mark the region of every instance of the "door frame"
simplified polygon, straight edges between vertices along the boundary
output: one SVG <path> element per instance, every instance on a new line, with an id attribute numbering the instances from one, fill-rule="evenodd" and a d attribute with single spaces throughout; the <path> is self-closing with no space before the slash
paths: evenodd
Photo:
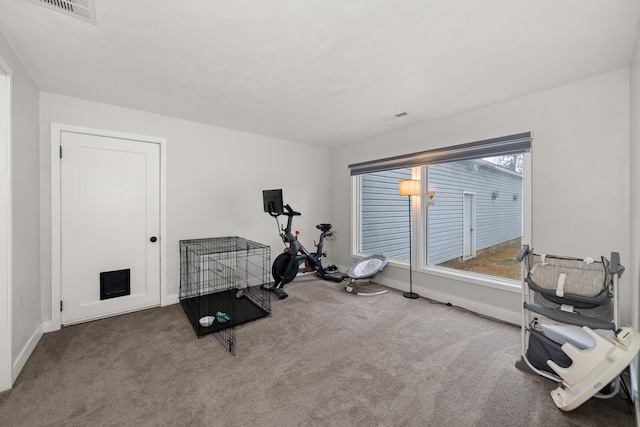
<path id="1" fill-rule="evenodd" d="M 166 138 L 148 136 L 56 123 L 51 123 L 51 129 L 51 303 L 52 317 L 50 331 L 59 330 L 62 324 L 60 308 L 61 292 L 61 219 L 61 182 L 60 159 L 60 148 L 62 136 L 62 132 L 67 132 L 131 140 L 142 142 L 159 144 L 160 148 L 160 283 L 160 306 L 171 304 L 167 295 L 166 266 L 167 255 L 166 234 Z"/>
<path id="2" fill-rule="evenodd" d="M 470 259 L 475 258 L 476 254 L 476 206 L 476 193 L 474 192 L 463 191 L 463 249 L 462 260 L 464 261 Z M 469 208 L 470 208 L 471 224 L 468 225 L 467 213 L 467 196 L 471 196 L 471 202 Z M 465 253 L 465 244 L 467 235 L 469 236 L 471 253 L 468 257 Z M 469 225 L 471 226 L 472 231 L 469 231 Z"/>
<path id="3" fill-rule="evenodd" d="M 13 210 L 12 150 L 12 128 L 13 98 L 12 86 L 13 78 L 12 70 L 1 56 L 0 59 L 0 89 L 6 96 L 6 101 L 0 105 L 0 156 L 0 182 L 4 182 L 0 192 L 0 272 L 5 272 L 0 275 L 0 392 L 11 388 L 17 376 L 13 371 L 13 235 L 12 231 L 13 227 L 12 214 Z"/>

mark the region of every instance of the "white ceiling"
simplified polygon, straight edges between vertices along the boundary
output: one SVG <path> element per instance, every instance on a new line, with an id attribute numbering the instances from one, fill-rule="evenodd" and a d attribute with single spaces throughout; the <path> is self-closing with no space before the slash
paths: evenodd
<path id="1" fill-rule="evenodd" d="M 304 143 L 330 147 L 360 139 L 629 66 L 640 16 L 639 0 L 165 0 L 95 0 L 97 26 L 22 0 L 0 0 L 0 29 L 41 90 Z M 409 113 L 403 118 L 393 117 L 400 112 Z"/>

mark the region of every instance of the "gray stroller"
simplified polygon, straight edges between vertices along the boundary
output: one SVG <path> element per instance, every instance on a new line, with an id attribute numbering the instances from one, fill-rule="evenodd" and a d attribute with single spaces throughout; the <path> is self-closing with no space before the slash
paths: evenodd
<path id="1" fill-rule="evenodd" d="M 640 338 L 635 330 L 628 327 L 620 328 L 618 309 L 618 280 L 624 271 L 617 252 L 611 253 L 611 262 L 604 257 L 598 260 L 534 253 L 525 244 L 517 257 L 522 263 L 523 280 L 522 287 L 522 356 L 528 367 L 540 375 L 560 383 L 559 387 L 550 393 L 558 408 L 566 411 L 574 409 L 593 396 L 601 398 L 611 398 L 619 392 L 619 375 L 629 364 L 640 348 Z"/>

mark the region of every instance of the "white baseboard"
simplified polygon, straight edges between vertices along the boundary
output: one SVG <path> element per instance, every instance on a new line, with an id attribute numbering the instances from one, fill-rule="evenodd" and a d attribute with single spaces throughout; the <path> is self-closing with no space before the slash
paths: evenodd
<path id="1" fill-rule="evenodd" d="M 162 307 L 170 305 L 179 303 L 179 296 L 177 295 L 169 295 L 162 299 L 161 305 Z"/>
<path id="2" fill-rule="evenodd" d="M 61 329 L 58 327 L 56 328 L 52 320 L 47 320 L 49 321 L 45 321 L 42 323 L 43 327 L 43 332 L 46 333 L 52 332 Z"/>
<path id="3" fill-rule="evenodd" d="M 12 384 L 14 383 L 36 346 L 42 337 L 45 331 L 45 321 L 38 326 L 38 327 L 26 343 L 25 345 L 18 355 L 12 366 Z"/>

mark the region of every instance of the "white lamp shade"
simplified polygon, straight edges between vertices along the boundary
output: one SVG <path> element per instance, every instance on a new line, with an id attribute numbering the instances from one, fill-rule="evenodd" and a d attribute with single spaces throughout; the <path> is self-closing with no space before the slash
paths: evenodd
<path id="1" fill-rule="evenodd" d="M 400 180 L 399 183 L 399 196 L 415 196 L 420 194 L 420 180 Z"/>

